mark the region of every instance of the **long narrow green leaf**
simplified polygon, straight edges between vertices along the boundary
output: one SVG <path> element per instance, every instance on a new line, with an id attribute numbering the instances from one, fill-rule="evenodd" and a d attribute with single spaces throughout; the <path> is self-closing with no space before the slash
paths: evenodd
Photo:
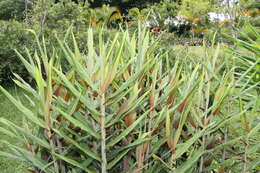
<path id="1" fill-rule="evenodd" d="M 60 113 L 69 121 L 74 125 L 77 127 L 78 127 L 85 131 L 91 135 L 97 138 L 98 139 L 102 138 L 101 137 L 100 134 L 99 134 L 96 132 L 90 127 L 85 124 L 84 124 L 71 116 L 61 110 L 62 109 L 56 108 L 56 110 Z"/>
<path id="2" fill-rule="evenodd" d="M 0 132 L 10 137 L 16 138 L 21 140 L 23 139 L 19 136 L 15 134 L 11 131 L 3 128 L 1 126 L 0 128 Z"/>
<path id="3" fill-rule="evenodd" d="M 26 68 L 26 69 L 32 77 L 33 75 L 34 77 L 34 71 L 33 64 L 30 64 L 16 49 L 15 51 L 16 53 Z"/>
<path id="4" fill-rule="evenodd" d="M 260 124 L 259 122 L 253 129 L 250 129 L 252 130 L 248 133 L 247 137 L 248 135 L 248 138 L 252 136 L 253 135 L 258 132 L 259 134 Z"/>
<path id="5" fill-rule="evenodd" d="M 124 116 L 125 115 L 126 115 L 135 109 L 140 105 L 143 105 L 141 104 L 146 98 L 146 97 L 150 92 L 150 90 L 148 90 L 148 91 L 141 96 L 141 97 L 134 101 L 126 108 L 125 112 L 124 112 L 121 114 L 116 116 L 116 118 L 108 123 L 106 126 L 106 127 L 110 127 L 111 126 L 120 120 L 122 114 Z"/>
<path id="6" fill-rule="evenodd" d="M 99 122 L 100 117 L 99 116 L 100 114 L 86 98 L 81 96 L 81 92 L 78 91 L 66 77 L 63 73 L 58 70 L 54 68 L 54 69 L 61 78 L 65 84 L 65 88 L 66 87 L 78 98 L 80 98 L 80 101 L 84 103 L 85 107 L 86 105 L 87 107 L 93 114 L 93 119 L 94 117 L 97 122 Z"/>
<path id="7" fill-rule="evenodd" d="M 170 166 L 168 165 L 170 164 L 168 164 L 161 159 L 161 158 L 154 154 L 152 154 L 153 159 L 162 163 L 165 169 L 166 167 L 168 171 L 175 171 L 175 169 Z"/>
<path id="8" fill-rule="evenodd" d="M 9 125 L 14 128 L 15 128 L 26 137 L 30 138 L 30 139 L 38 144 L 43 147 L 46 147 L 44 148 L 50 149 L 50 146 L 48 142 L 32 134 L 32 133 L 27 131 L 27 130 L 20 127 L 11 122 L 10 121 L 3 118 L 0 118 L 0 122 L 5 123 L 3 124 Z"/>
<path id="9" fill-rule="evenodd" d="M 126 150 L 117 155 L 113 160 L 108 163 L 107 168 L 107 169 L 111 169 L 113 167 L 127 154 L 130 149 L 126 149 Z"/>
<path id="10" fill-rule="evenodd" d="M 253 171 L 254 169 L 258 169 L 259 170 L 260 161 L 260 157 L 257 158 L 251 161 L 250 162 L 248 165 L 248 171 Z"/>
<path id="11" fill-rule="evenodd" d="M 4 152 L 0 151 L 0 156 L 2 156 L 6 158 L 6 157 L 16 160 L 23 161 L 27 161 L 22 157 L 20 157 L 10 153 L 6 152 Z"/>
<path id="12" fill-rule="evenodd" d="M 17 74 L 15 73 L 12 74 L 19 80 L 14 80 L 16 79 L 13 80 L 17 85 L 30 93 L 35 96 L 36 96 L 37 93 L 36 93 L 35 89 L 34 89 L 26 82 Z"/>
<path id="13" fill-rule="evenodd" d="M 98 161 L 101 161 L 101 159 L 97 154 L 92 151 L 91 150 L 87 145 L 83 146 L 84 145 L 80 144 L 76 141 L 71 138 L 60 131 L 56 129 L 54 129 L 54 131 L 64 138 L 66 140 L 75 146 L 89 156 L 94 159 Z"/>
<path id="14" fill-rule="evenodd" d="M 80 168 L 88 173 L 95 173 L 95 171 L 88 168 L 84 166 L 78 162 L 70 158 L 64 156 L 60 154 L 54 153 L 52 153 L 52 154 L 68 163 L 79 168 Z"/>
<path id="15" fill-rule="evenodd" d="M 22 155 L 24 159 L 28 161 L 34 166 L 47 173 L 55 173 L 54 171 L 46 167 L 47 164 L 49 164 L 45 161 L 41 159 L 36 155 L 31 152 L 28 151 L 20 147 L 15 146 L 9 143 L 7 143 L 9 147 L 16 151 L 17 153 L 21 154 L 21 157 Z"/>
<path id="16" fill-rule="evenodd" d="M 188 171 L 197 161 L 205 152 L 201 147 L 200 149 L 199 149 L 192 154 L 191 158 L 188 158 L 186 162 L 181 165 L 181 166 L 176 169 L 175 170 L 176 173 L 186 173 L 186 171 Z"/>
<path id="17" fill-rule="evenodd" d="M 123 146 L 115 151 L 116 152 L 114 152 L 110 155 L 117 155 L 118 153 L 123 151 L 127 149 L 131 149 L 136 146 L 140 145 L 148 141 L 151 141 L 152 139 L 153 138 L 148 138 L 147 136 L 147 132 L 146 134 L 137 139 L 133 142 L 125 146 Z"/>
<path id="18" fill-rule="evenodd" d="M 131 78 L 121 85 L 119 89 L 108 98 L 111 99 L 115 97 L 123 91 L 128 88 L 130 84 L 134 83 L 141 73 L 145 71 L 152 63 L 153 62 L 155 62 L 155 58 L 154 60 L 149 60 L 145 63 L 146 64 L 142 66 L 142 68 L 133 75 L 132 74 Z"/>
<path id="19" fill-rule="evenodd" d="M 180 145 L 182 146 L 180 147 L 177 146 L 176 152 L 174 156 L 175 159 L 178 159 L 183 153 L 187 152 L 190 147 L 203 135 L 207 128 L 205 128 L 199 132 L 195 133 L 192 138 L 191 137 L 188 141 L 184 141 L 186 142 L 182 144 L 184 145 Z"/>
<path id="20" fill-rule="evenodd" d="M 44 121 L 38 117 L 32 112 L 27 108 L 20 102 L 18 101 L 10 94 L 1 86 L 0 87 L 0 91 L 2 91 L 15 106 L 30 120 L 41 127 L 45 128 L 46 126 Z"/>
<path id="21" fill-rule="evenodd" d="M 111 147 L 127 136 L 143 119 L 147 116 L 150 111 L 146 111 L 148 112 L 143 113 L 135 122 L 126 129 L 119 135 L 116 138 L 111 141 L 106 145 L 107 149 Z"/>
<path id="22" fill-rule="evenodd" d="M 69 62 L 73 63 L 71 64 L 70 64 L 73 68 L 90 87 L 95 91 L 99 93 L 99 90 L 98 89 L 93 82 L 89 76 L 87 72 L 83 66 L 81 64 L 79 60 L 77 60 L 76 56 L 75 58 L 76 54 L 75 56 L 71 51 L 71 53 L 73 57 L 69 56 L 64 56 L 66 57 L 68 61 Z M 69 48 L 68 49 L 67 47 L 68 51 L 70 51 Z M 70 57 L 70 60 L 68 60 L 69 59 Z"/>

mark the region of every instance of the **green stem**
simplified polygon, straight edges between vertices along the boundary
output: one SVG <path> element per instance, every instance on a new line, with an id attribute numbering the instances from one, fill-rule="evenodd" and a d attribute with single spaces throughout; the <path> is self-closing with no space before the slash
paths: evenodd
<path id="1" fill-rule="evenodd" d="M 102 94 L 101 99 L 101 106 L 100 104 L 101 112 L 101 117 L 100 121 L 101 131 L 101 149 L 102 165 L 101 163 L 102 167 L 102 173 L 106 173 L 107 171 L 107 165 L 106 150 L 105 151 L 106 147 L 106 137 L 105 120 L 105 105 L 104 107 L 105 101 L 105 94 Z"/>

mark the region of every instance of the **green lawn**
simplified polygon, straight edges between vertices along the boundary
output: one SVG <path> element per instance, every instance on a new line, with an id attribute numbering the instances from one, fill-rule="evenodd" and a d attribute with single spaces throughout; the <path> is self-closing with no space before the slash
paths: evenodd
<path id="1" fill-rule="evenodd" d="M 7 119 L 17 124 L 22 124 L 22 115 L 10 101 L 1 93 L 0 94 L 0 110 L 1 108 L 0 115 L 1 119 L 2 117 Z M 3 173 L 22 173 L 26 172 L 24 164 L 19 161 L 0 156 L 0 172 Z M 16 140 L 6 136 L 1 133 L 0 134 L 0 140 L 3 141 L 3 140 L 6 141 L 14 143 L 18 143 L 19 141 Z M 14 89 L 9 90 L 12 94 L 21 99 L 23 99 L 23 95 L 21 91 Z M 6 145 L 1 142 L 0 143 L 0 151 L 8 151 L 8 149 Z M 2 124 L 0 125 L 1 127 L 2 125 Z"/>

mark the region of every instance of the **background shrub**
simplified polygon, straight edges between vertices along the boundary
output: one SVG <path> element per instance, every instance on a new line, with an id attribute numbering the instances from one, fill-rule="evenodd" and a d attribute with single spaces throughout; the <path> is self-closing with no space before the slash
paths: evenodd
<path id="1" fill-rule="evenodd" d="M 26 28 L 25 24 L 17 22 L 17 21 L 12 20 L 10 21 L 2 21 L 0 31 L 0 83 L 9 83 L 12 77 L 12 73 L 15 73 L 20 74 L 23 78 L 27 80 L 29 77 L 23 65 L 21 65 L 21 62 L 14 51 L 14 49 L 16 49 L 21 52 L 24 52 L 24 49 L 25 45 L 29 49 L 33 50 L 33 43 L 31 35 L 26 32 Z"/>
<path id="2" fill-rule="evenodd" d="M 4 20 L 15 19 L 21 21 L 23 19 L 24 19 L 25 1 L 23 0 L 1 0 L 0 3 L 0 20 Z M 29 1 L 28 2 L 28 10 L 32 5 L 33 0 Z"/>
<path id="3" fill-rule="evenodd" d="M 16 73 L 23 77 L 25 80 L 29 80 L 30 78 L 23 65 L 21 65 L 21 61 L 17 58 L 17 54 L 13 51 L 16 49 L 24 55 L 26 46 L 30 53 L 34 53 L 34 48 L 35 43 L 32 35 L 25 30 L 32 29 L 36 31 L 38 37 L 44 36 L 46 40 L 45 46 L 49 49 L 53 46 L 57 45 L 56 41 L 55 36 L 65 38 L 66 30 L 70 27 L 72 27 L 75 33 L 77 38 L 81 38 L 82 43 L 80 48 L 82 52 L 85 47 L 86 39 L 84 36 L 89 26 L 89 15 L 88 17 L 89 11 L 88 5 L 82 6 L 73 2 L 68 2 L 64 7 L 64 3 L 57 3 L 55 4 L 51 1 L 46 1 L 46 9 L 41 7 L 41 1 L 35 1 L 33 8 L 28 14 L 28 19 L 27 23 L 17 21 L 13 19 L 8 21 L 4 20 L 0 20 L 0 83 L 11 84 L 12 79 L 13 75 L 12 73 Z M 11 2 L 10 2 L 7 3 L 9 7 Z M 20 10 L 19 14 L 23 14 Z M 13 18 L 15 16 L 8 16 Z M 47 15 L 44 17 L 45 13 Z"/>

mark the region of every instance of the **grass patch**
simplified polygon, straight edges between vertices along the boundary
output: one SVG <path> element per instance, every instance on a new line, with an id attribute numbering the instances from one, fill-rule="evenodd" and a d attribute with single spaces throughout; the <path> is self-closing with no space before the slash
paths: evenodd
<path id="1" fill-rule="evenodd" d="M 21 125 L 22 123 L 23 118 L 22 113 L 5 97 L 1 92 L 0 94 L 0 98 L 1 102 L 0 103 L 0 107 L 1 111 L 0 112 L 0 116 L 1 118 L 5 118 L 11 121 L 16 123 L 17 125 Z M 0 172 L 3 173 L 24 173 L 25 171 L 25 164 L 19 161 L 4 157 L 1 157 L 0 155 Z M 23 93 L 22 91 L 18 89 L 13 88 L 9 90 L 9 91 L 19 99 L 24 100 Z M 0 133 L 0 139 L 12 143 L 18 143 L 20 142 L 16 140 Z M 2 143 L 0 143 L 0 151 L 8 151 L 8 149 L 6 145 Z"/>

